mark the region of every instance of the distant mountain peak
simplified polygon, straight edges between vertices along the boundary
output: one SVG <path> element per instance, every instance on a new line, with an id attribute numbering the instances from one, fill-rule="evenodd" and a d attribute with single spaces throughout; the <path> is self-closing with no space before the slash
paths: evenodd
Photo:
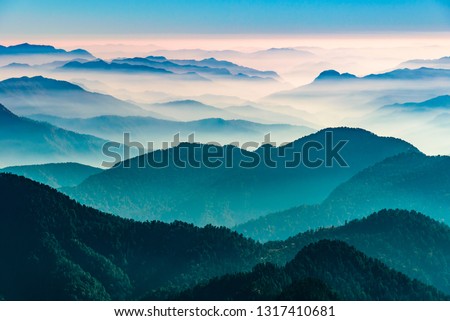
<path id="1" fill-rule="evenodd" d="M 149 60 L 162 62 L 163 61 L 167 61 L 167 58 L 163 56 L 146 56 L 148 57 L 144 57 Z"/>
<path id="2" fill-rule="evenodd" d="M 178 100 L 165 103 L 165 104 L 178 105 L 195 105 L 195 106 L 199 105 L 206 106 L 206 105 L 198 101 L 190 99 L 187 99 L 183 100 Z"/>
<path id="3" fill-rule="evenodd" d="M 339 73 L 338 71 L 334 70 L 326 70 L 322 72 L 321 72 L 317 78 L 316 77 L 315 81 L 319 81 L 338 80 L 354 79 L 358 78 L 354 75 L 349 73 Z"/>
<path id="4" fill-rule="evenodd" d="M 70 51 L 70 53 L 75 54 L 82 54 L 91 55 L 87 50 L 81 49 L 77 49 Z"/>
<path id="5" fill-rule="evenodd" d="M 23 43 L 16 45 L 9 46 L 10 48 L 13 47 L 43 47 L 55 49 L 56 48 L 50 45 L 34 45 L 27 42 L 26 42 L 24 43 Z"/>
<path id="6" fill-rule="evenodd" d="M 2 67 L 3 68 L 26 68 L 31 67 L 31 65 L 24 63 L 16 63 L 14 62 Z"/>
<path id="7" fill-rule="evenodd" d="M 287 47 L 283 47 L 279 48 L 274 47 L 267 50 L 268 51 L 297 51 L 293 48 Z"/>

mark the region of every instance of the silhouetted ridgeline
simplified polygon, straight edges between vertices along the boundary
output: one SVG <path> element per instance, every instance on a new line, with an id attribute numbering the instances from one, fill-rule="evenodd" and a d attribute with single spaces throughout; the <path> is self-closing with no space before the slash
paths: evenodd
<path id="1" fill-rule="evenodd" d="M 159 151 L 126 161 L 114 168 L 89 178 L 77 187 L 61 190 L 66 194 L 87 205 L 122 216 L 139 220 L 151 220 L 155 219 L 165 221 L 180 220 L 200 225 L 211 223 L 217 225 L 233 226 L 275 211 L 282 210 L 304 203 L 313 204 L 322 201 L 337 186 L 361 170 L 390 156 L 409 151 L 418 151 L 415 147 L 399 139 L 380 137 L 361 129 L 341 128 L 331 128 L 302 138 L 284 147 L 276 148 L 265 145 L 254 152 L 243 152 L 239 149 L 229 146 L 213 148 L 207 152 L 226 156 L 231 162 L 231 166 L 224 164 L 216 168 L 208 167 L 206 161 L 199 166 L 187 164 L 184 169 L 174 163 L 176 153 L 182 148 L 185 152 L 179 151 L 181 160 L 185 161 L 195 155 L 195 160 L 204 160 L 207 153 L 196 145 L 184 145 L 167 150 Z M 303 164 L 288 169 L 288 164 L 299 158 L 296 154 L 301 153 L 305 145 L 312 141 L 320 144 L 325 147 L 327 132 L 332 133 L 333 141 L 327 142 L 334 147 L 340 141 L 349 141 L 342 149 L 340 154 L 347 163 L 348 167 L 341 166 L 334 161 L 333 166 L 308 167 Z M 319 151 L 312 148 L 308 159 L 314 160 L 318 159 L 325 160 L 325 148 Z M 155 168 L 155 165 L 149 165 L 149 160 L 159 161 L 166 158 L 171 159 L 166 168 Z M 256 158 L 262 161 L 251 168 L 243 168 L 242 162 L 250 163 Z M 274 162 L 275 166 L 268 160 L 269 156 Z"/>

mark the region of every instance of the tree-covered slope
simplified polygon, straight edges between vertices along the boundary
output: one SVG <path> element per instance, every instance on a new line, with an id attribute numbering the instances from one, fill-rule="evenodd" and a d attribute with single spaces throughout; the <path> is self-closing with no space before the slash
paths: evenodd
<path id="1" fill-rule="evenodd" d="M 445 283 L 448 252 L 448 227 L 413 213 L 411 217 L 396 213 L 380 213 L 360 222 L 353 222 L 341 228 L 300 235 L 283 243 L 259 244 L 227 229 L 208 226 L 201 228 L 184 223 L 138 222 L 106 214 L 79 204 L 49 187 L 12 174 L 0 174 L 0 253 L 2 260 L 0 267 L 0 293 L 5 300 L 117 300 L 182 298 L 187 299 L 203 299 L 221 289 L 212 299 L 303 299 L 326 300 L 331 299 L 416 300 L 443 299 L 443 294 L 388 268 L 377 260 L 370 259 L 358 251 L 362 250 L 382 260 L 390 266 L 431 283 Z M 341 242 L 322 241 L 316 244 L 309 244 L 324 239 L 342 239 L 357 246 L 357 250 Z M 282 263 L 290 261 L 284 269 L 265 262 Z"/>
<path id="2" fill-rule="evenodd" d="M 447 299 L 447 297 L 432 287 L 411 279 L 404 275 L 389 268 L 379 261 L 368 257 L 363 253 L 343 242 L 323 240 L 306 246 L 286 266 L 279 268 L 271 264 L 259 265 L 254 268 L 252 272 L 229 275 L 214 279 L 203 285 L 197 286 L 179 295 L 178 299 L 204 300 L 272 300 L 289 298 L 299 300 L 334 300 L 338 299 L 349 300 L 432 300 Z"/>
<path id="3" fill-rule="evenodd" d="M 299 234 L 281 242 L 269 242 L 264 245 L 270 255 L 270 261 L 280 264 L 284 264 L 294 258 L 298 251 L 309 244 L 325 239 L 345 241 L 371 257 L 378 259 L 390 267 L 418 280 L 431 285 L 446 293 L 450 293 L 450 229 L 448 225 L 434 220 L 420 213 L 401 210 L 383 210 L 365 218 L 352 221 L 340 227 L 324 228 Z"/>
<path id="4" fill-rule="evenodd" d="M 207 227 L 199 228 L 180 222 L 169 224 L 158 222 L 141 223 L 105 214 L 79 204 L 51 188 L 24 178 L 9 174 L 0 174 L 0 251 L 2 259 L 0 266 L 0 292 L 6 300 L 77 300 L 138 299 L 157 290 L 161 292 L 179 290 L 212 277 L 251 269 L 262 257 L 262 246 L 224 228 Z"/>

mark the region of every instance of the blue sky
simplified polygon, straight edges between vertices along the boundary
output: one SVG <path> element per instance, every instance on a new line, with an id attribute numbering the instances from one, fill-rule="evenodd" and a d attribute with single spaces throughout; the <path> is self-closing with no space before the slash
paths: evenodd
<path id="1" fill-rule="evenodd" d="M 408 31 L 450 31 L 450 0 L 337 0 L 262 0 L 258 1 L 228 0 L 139 0 L 117 1 L 94 0 L 90 1 L 80 0 L 76 1 L 58 0 L 0 0 L 0 33 L 8 36 L 79 34 L 77 35 L 125 34 L 287 34 L 310 33 L 334 33 Z"/>

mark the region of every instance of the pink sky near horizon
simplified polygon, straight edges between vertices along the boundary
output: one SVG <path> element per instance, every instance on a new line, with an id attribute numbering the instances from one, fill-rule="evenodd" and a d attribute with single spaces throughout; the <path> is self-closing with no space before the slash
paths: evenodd
<path id="1" fill-rule="evenodd" d="M 0 44 L 5 45 L 12 45 L 25 42 L 36 44 L 48 44 L 67 49 L 97 47 L 101 46 L 106 47 L 135 47 L 172 50 L 189 49 L 218 50 L 256 50 L 277 47 L 318 47 L 328 49 L 345 47 L 349 48 L 388 47 L 386 48 L 401 47 L 441 46 L 450 47 L 450 33 L 442 32 L 435 32 L 431 33 L 409 33 L 345 34 L 315 34 L 294 36 L 290 35 L 175 35 L 143 35 L 117 36 L 109 35 L 103 36 L 99 35 L 85 36 L 67 35 L 63 37 L 53 36 L 9 37 L 5 35 L 0 36 Z"/>
<path id="2" fill-rule="evenodd" d="M 360 76 L 390 70 L 405 61 L 413 59 L 435 59 L 450 55 L 450 32 L 404 32 L 400 33 L 390 32 L 379 33 L 327 34 L 323 33 L 291 35 L 282 34 L 278 35 L 273 34 L 267 35 L 260 34 L 220 35 L 215 34 L 183 35 L 178 34 L 166 35 L 131 35 L 127 36 L 103 35 L 87 35 L 44 36 L 16 37 L 5 35 L 0 35 L 0 45 L 12 45 L 26 42 L 34 44 L 46 44 L 68 50 L 80 48 L 87 50 L 97 57 L 107 60 L 119 57 L 142 57 L 154 54 L 161 54 L 173 59 L 202 59 L 212 57 L 263 70 L 275 70 L 285 79 L 296 86 L 308 83 L 318 75 L 319 70 L 302 67 L 302 71 L 297 70 L 301 63 L 311 64 L 327 62 L 332 68 L 342 72 L 349 72 Z M 271 48 L 291 48 L 302 49 L 312 52 L 315 56 L 310 59 L 297 60 L 281 55 L 274 56 L 279 60 L 248 59 L 236 56 L 228 57 L 227 53 L 217 54 L 200 53 L 194 51 L 183 53 L 175 50 L 193 50 L 197 49 L 209 51 L 235 50 L 245 52 L 253 52 Z M 174 53 L 159 52 L 155 52 L 159 50 L 170 50 Z"/>

